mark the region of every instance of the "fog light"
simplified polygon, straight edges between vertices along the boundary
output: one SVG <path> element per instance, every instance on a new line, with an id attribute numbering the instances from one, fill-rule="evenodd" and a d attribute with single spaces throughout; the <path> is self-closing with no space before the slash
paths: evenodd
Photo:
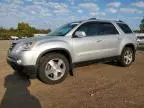
<path id="1" fill-rule="evenodd" d="M 138 39 L 137 38 L 137 42 L 140 42 L 142 40 Z"/>
<path id="2" fill-rule="evenodd" d="M 22 61 L 21 60 L 17 60 L 17 64 L 21 64 Z"/>

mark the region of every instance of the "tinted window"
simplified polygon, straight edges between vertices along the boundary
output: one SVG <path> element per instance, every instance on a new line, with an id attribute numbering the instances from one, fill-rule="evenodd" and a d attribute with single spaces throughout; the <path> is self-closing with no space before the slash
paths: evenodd
<path id="1" fill-rule="evenodd" d="M 119 27 L 123 30 L 124 33 L 132 33 L 132 31 L 127 24 L 119 23 L 117 23 Z"/>
<path id="2" fill-rule="evenodd" d="M 83 24 L 83 25 L 79 27 L 77 31 L 84 31 L 85 32 L 87 36 L 93 36 L 98 34 L 98 29 L 96 28 L 98 28 L 96 23 L 87 23 Z"/>
<path id="3" fill-rule="evenodd" d="M 118 32 L 114 25 L 110 23 L 99 23 L 99 35 L 107 35 L 118 34 Z"/>
<path id="4" fill-rule="evenodd" d="M 101 35 L 105 35 L 118 34 L 118 32 L 114 26 L 113 24 L 105 22 L 89 22 L 87 23 L 86 23 L 80 26 L 77 30 L 78 31 L 84 31 L 85 32 L 87 36 Z"/>

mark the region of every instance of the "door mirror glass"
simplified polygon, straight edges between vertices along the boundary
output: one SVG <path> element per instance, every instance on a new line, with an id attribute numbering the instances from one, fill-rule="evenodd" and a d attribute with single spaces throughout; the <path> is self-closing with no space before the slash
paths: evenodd
<path id="1" fill-rule="evenodd" d="M 83 31 L 78 31 L 75 33 L 75 37 L 76 36 L 81 38 L 86 36 L 86 33 Z"/>

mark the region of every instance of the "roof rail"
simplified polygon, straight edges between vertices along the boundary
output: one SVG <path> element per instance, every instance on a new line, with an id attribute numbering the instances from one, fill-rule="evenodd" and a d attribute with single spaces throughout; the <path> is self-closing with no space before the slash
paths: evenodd
<path id="1" fill-rule="evenodd" d="M 119 22 L 124 22 L 121 20 L 119 20 Z"/>
<path id="2" fill-rule="evenodd" d="M 96 18 L 89 18 L 91 19 L 87 19 L 90 20 L 96 20 Z"/>

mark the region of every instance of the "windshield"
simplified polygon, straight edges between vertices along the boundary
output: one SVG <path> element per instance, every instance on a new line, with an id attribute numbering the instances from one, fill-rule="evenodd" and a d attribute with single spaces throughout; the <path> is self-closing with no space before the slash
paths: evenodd
<path id="1" fill-rule="evenodd" d="M 64 36 L 76 26 L 79 24 L 75 23 L 70 23 L 68 24 L 67 24 L 63 26 L 60 27 L 53 32 L 49 33 L 48 36 Z"/>

